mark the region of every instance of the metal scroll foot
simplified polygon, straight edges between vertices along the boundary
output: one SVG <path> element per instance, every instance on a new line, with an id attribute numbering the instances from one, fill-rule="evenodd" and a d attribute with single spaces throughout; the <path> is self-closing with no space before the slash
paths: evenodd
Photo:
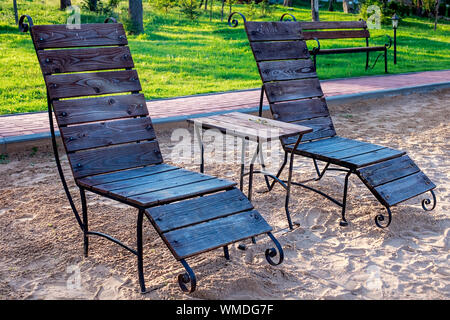
<path id="1" fill-rule="evenodd" d="M 340 221 L 339 225 L 343 227 L 348 226 L 348 222 L 344 220 L 343 220 L 341 221 Z"/>
<path id="2" fill-rule="evenodd" d="M 427 206 L 431 204 L 431 200 L 428 198 L 423 200 L 422 203 L 422 208 L 426 211 L 431 211 L 436 207 L 437 199 L 436 201 L 436 196 L 433 190 L 430 190 L 430 192 L 432 195 L 433 200 L 433 204 L 431 208 L 427 208 L 429 207 Z"/>
<path id="3" fill-rule="evenodd" d="M 271 232 L 267 232 L 268 235 L 275 244 L 275 245 L 277 249 L 274 248 L 272 248 L 266 249 L 265 254 L 266 259 L 270 265 L 274 266 L 278 265 L 282 263 L 284 259 L 284 253 L 282 248 L 280 244 L 277 239 L 273 236 Z M 277 263 L 276 263 L 271 259 L 278 255 L 277 254 L 277 250 L 278 250 L 279 255 L 279 259 Z"/>
<path id="4" fill-rule="evenodd" d="M 190 293 L 194 292 L 196 288 L 196 277 L 193 271 L 184 259 L 183 259 L 179 262 L 181 262 L 186 270 L 186 272 L 178 276 L 178 282 L 180 287 L 183 292 Z M 186 285 L 186 284 L 190 284 L 190 290 Z"/>
<path id="5" fill-rule="evenodd" d="M 238 20 L 236 19 L 232 19 L 233 16 L 237 14 L 240 15 L 244 22 L 244 23 L 246 22 L 246 18 L 245 17 L 242 13 L 238 12 L 233 12 L 229 15 L 228 20 L 228 25 L 233 28 L 237 27 L 239 24 Z"/>
<path id="6" fill-rule="evenodd" d="M 386 220 L 386 216 L 382 214 L 377 215 L 375 218 L 375 224 L 380 228 L 385 228 L 389 226 L 392 220 L 392 214 L 390 208 L 386 207 L 388 213 L 387 222 Z"/>

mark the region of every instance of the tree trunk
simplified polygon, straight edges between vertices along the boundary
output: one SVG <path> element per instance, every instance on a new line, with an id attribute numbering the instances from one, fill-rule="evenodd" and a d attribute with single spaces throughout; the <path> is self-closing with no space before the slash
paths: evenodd
<path id="1" fill-rule="evenodd" d="M 143 32 L 144 31 L 143 26 L 143 11 L 142 0 L 129 0 L 129 17 L 131 21 L 131 29 L 133 30 L 129 30 L 134 34 L 138 34 Z"/>
<path id="2" fill-rule="evenodd" d="M 17 0 L 13 0 L 13 7 L 15 20 L 15 24 L 18 24 L 18 15 Z"/>
<path id="3" fill-rule="evenodd" d="M 435 19 L 434 30 L 435 32 L 437 28 L 438 16 L 439 12 L 440 0 L 436 0 L 435 13 Z"/>
<path id="4" fill-rule="evenodd" d="M 349 13 L 350 9 L 349 11 L 349 1 L 347 0 L 343 0 L 343 12 L 345 13 Z"/>
<path id="5" fill-rule="evenodd" d="M 221 21 L 223 21 L 224 15 L 224 11 L 225 1 L 227 0 L 222 0 L 221 15 Z"/>
<path id="6" fill-rule="evenodd" d="M 319 0 L 311 0 L 311 7 L 312 17 L 312 21 L 320 21 L 319 18 Z"/>
<path id="7" fill-rule="evenodd" d="M 205 0 L 204 6 L 204 10 L 206 11 L 208 6 L 208 0 Z"/>
<path id="8" fill-rule="evenodd" d="M 329 0 L 329 5 L 328 10 L 330 11 L 334 11 L 333 4 L 335 0 Z"/>
<path id="9" fill-rule="evenodd" d="M 284 0 L 283 2 L 283 6 L 287 7 L 291 7 L 292 5 L 292 0 Z"/>
<path id="10" fill-rule="evenodd" d="M 66 8 L 71 6 L 71 0 L 60 0 L 60 10 L 65 10 Z"/>

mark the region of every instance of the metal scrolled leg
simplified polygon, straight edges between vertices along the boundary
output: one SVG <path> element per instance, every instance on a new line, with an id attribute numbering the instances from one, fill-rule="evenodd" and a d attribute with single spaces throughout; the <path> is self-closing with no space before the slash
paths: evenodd
<path id="1" fill-rule="evenodd" d="M 196 287 L 196 277 L 193 271 L 188 264 L 184 259 L 180 260 L 186 271 L 187 272 L 179 275 L 178 276 L 178 282 L 180 287 L 183 292 L 191 293 L 195 291 Z M 190 283 L 190 289 L 185 285 L 189 283 Z"/>
<path id="2" fill-rule="evenodd" d="M 348 188 L 348 180 L 352 172 L 350 170 L 346 175 L 345 177 L 344 190 L 342 206 L 342 219 L 340 222 L 340 226 L 348 226 L 348 223 L 345 217 L 346 209 L 347 194 Z"/>
<path id="3" fill-rule="evenodd" d="M 246 18 L 245 17 L 242 13 L 238 12 L 233 12 L 229 15 L 228 20 L 228 25 L 233 28 L 237 27 L 239 24 L 238 20 L 234 19 L 232 19 L 233 16 L 237 14 L 240 15 L 244 22 L 244 23 L 246 22 Z"/>
<path id="4" fill-rule="evenodd" d="M 433 190 L 430 190 L 431 195 L 432 193 L 433 200 L 433 204 L 431 208 L 426 207 L 430 204 L 431 204 L 431 200 L 429 198 L 422 200 L 422 208 L 426 211 L 431 211 L 436 207 L 437 199 L 436 201 L 436 196 Z"/>
<path id="5" fill-rule="evenodd" d="M 285 165 L 287 164 L 287 160 L 288 156 L 287 152 L 285 152 L 284 159 L 282 164 L 279 170 L 276 175 L 277 178 L 279 178 L 281 174 L 284 169 Z M 277 181 L 275 180 L 273 180 L 269 188 L 269 192 L 270 191 L 272 190 L 274 186 Z"/>
<path id="6" fill-rule="evenodd" d="M 391 211 L 389 207 L 386 207 L 386 208 L 388 215 L 387 221 L 385 223 L 386 217 L 382 214 L 380 214 L 375 217 L 375 224 L 380 228 L 385 228 L 389 226 L 392 220 L 392 215 Z M 381 223 L 379 222 L 383 222 L 383 224 Z"/>
<path id="7" fill-rule="evenodd" d="M 284 253 L 282 248 L 280 244 L 276 238 L 275 238 L 271 232 L 266 233 L 271 239 L 274 243 L 277 249 L 274 248 L 270 248 L 266 249 L 265 254 L 266 259 L 270 265 L 274 266 L 278 265 L 282 263 L 284 259 Z M 275 263 L 272 259 L 273 258 L 278 255 L 277 254 L 277 250 L 278 250 L 279 254 L 279 258 L 278 262 Z"/>
<path id="8" fill-rule="evenodd" d="M 84 229 L 83 231 L 84 243 L 84 253 L 85 257 L 88 257 L 89 240 L 88 235 L 89 230 L 88 227 L 87 203 L 86 200 L 85 190 L 84 188 L 80 188 L 80 194 L 82 205 L 82 213 Z"/>
<path id="9" fill-rule="evenodd" d="M 139 282 L 141 290 L 141 294 L 146 292 L 145 281 L 143 271 L 143 253 L 142 232 L 142 227 L 143 223 L 144 209 L 139 209 L 138 217 L 137 222 L 137 252 L 136 250 L 137 256 L 138 268 Z"/>

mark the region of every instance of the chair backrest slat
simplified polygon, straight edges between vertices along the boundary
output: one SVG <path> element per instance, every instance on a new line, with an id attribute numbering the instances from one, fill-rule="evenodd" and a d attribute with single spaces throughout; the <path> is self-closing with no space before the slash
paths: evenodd
<path id="1" fill-rule="evenodd" d="M 48 98 L 56 118 L 72 170 L 75 179 L 95 175 L 161 163 L 163 161 L 152 123 L 148 113 L 144 96 L 138 92 L 142 89 L 131 55 L 123 25 L 115 23 L 106 24 L 83 24 L 77 28 L 72 25 L 39 25 L 31 26 L 30 30 L 47 88 Z"/>
<path id="2" fill-rule="evenodd" d="M 44 74 L 49 74 L 73 72 L 93 71 L 104 70 L 133 68 L 134 64 L 128 47 L 123 46 L 121 47 L 112 47 L 90 48 L 79 49 L 51 50 L 41 51 L 38 53 L 38 57 L 42 70 Z"/>
<path id="3" fill-rule="evenodd" d="M 303 36 L 305 40 L 311 40 L 315 38 L 320 39 L 333 39 L 356 38 L 369 38 L 370 34 L 368 30 L 334 30 L 332 31 L 305 31 L 303 32 Z"/>
<path id="4" fill-rule="evenodd" d="M 148 112 L 144 95 L 142 94 L 132 94 L 128 95 L 121 95 L 80 99 L 60 100 L 53 101 L 53 106 L 56 118 L 59 126 L 63 126 L 97 121 L 110 120 L 142 116 L 147 116 Z"/>
<path id="5" fill-rule="evenodd" d="M 333 29 L 356 29 L 360 28 L 364 29 L 368 27 L 367 26 L 366 21 L 362 20 L 358 20 L 360 21 L 321 21 L 307 22 L 301 21 L 300 24 L 301 29 L 304 34 L 305 30 Z"/>
<path id="6" fill-rule="evenodd" d="M 36 49 L 45 49 L 62 48 L 79 47 L 128 45 L 124 28 L 122 24 L 114 23 L 98 23 L 96 24 L 66 25 L 36 25 L 32 27 L 32 36 Z"/>
<path id="7" fill-rule="evenodd" d="M 314 128 L 312 132 L 303 136 L 301 141 L 315 140 L 336 135 L 326 102 L 305 41 L 305 37 L 300 22 L 245 22 L 245 27 L 261 78 L 264 84 L 264 88 L 274 119 L 294 123 Z M 296 142 L 297 137 L 289 137 L 281 141 L 284 145 Z"/>

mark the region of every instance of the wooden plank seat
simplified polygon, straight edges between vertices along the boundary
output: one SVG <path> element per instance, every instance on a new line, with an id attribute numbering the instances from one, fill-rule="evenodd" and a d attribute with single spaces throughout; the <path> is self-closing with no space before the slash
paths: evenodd
<path id="1" fill-rule="evenodd" d="M 34 26 L 30 17 L 22 16 L 20 20 L 20 30 L 30 31 L 47 88 L 47 100 L 54 155 L 61 181 L 76 219 L 83 233 L 85 256 L 89 255 L 89 236 L 99 236 L 112 241 L 136 255 L 140 287 L 142 294 L 146 292 L 143 268 L 143 220 L 146 216 L 176 259 L 180 261 L 186 271 L 177 278 L 182 291 L 194 292 L 196 285 L 196 276 L 185 259 L 207 251 L 223 247 L 225 259 L 229 259 L 228 244 L 265 234 L 274 242 L 276 248 L 267 248 L 265 255 L 268 262 L 275 266 L 283 261 L 282 247 L 271 233 L 272 229 L 241 192 L 234 187 L 237 183 L 165 164 L 147 108 L 140 81 L 129 49 L 124 28 L 120 23 L 81 24 L 79 29 L 63 25 Z M 86 190 L 129 205 L 138 209 L 136 229 L 136 250 L 109 235 L 89 229 Z M 81 214 L 78 210 L 67 184 L 59 157 L 52 112 L 56 119 L 73 177 L 80 191 L 81 203 Z M 278 261 L 272 260 L 278 254 Z M 25 25 L 26 18 L 29 24 Z"/>
<path id="2" fill-rule="evenodd" d="M 340 31 L 336 34 L 323 29 L 362 28 L 358 33 L 368 35 L 364 21 L 352 22 L 304 22 L 290 21 L 268 22 L 243 21 L 263 84 L 261 96 L 265 93 L 268 100 L 273 118 L 277 120 L 309 127 L 314 130 L 302 136 L 301 142 L 296 142 L 298 137 L 292 136 L 280 139 L 285 152 L 285 158 L 276 176 L 280 176 L 287 162 L 288 153 L 312 158 L 318 177 L 313 180 L 319 181 L 329 170 L 346 171 L 342 201 L 337 200 L 301 182 L 292 183 L 304 187 L 325 197 L 341 207 L 341 226 L 349 225 L 346 219 L 346 206 L 348 181 L 351 174 L 357 175 L 364 183 L 382 205 L 386 207 L 388 217 L 380 214 L 375 217 L 376 226 L 387 227 L 392 219 L 390 207 L 420 194 L 430 191 L 433 197 L 433 203 L 430 209 L 431 199 L 422 200 L 422 206 L 426 211 L 435 208 L 436 200 L 433 190 L 435 186 L 404 152 L 384 146 L 338 136 L 328 109 L 324 95 L 308 50 L 296 50 L 295 54 L 269 49 L 276 42 L 282 43 L 282 48 L 304 48 L 306 40 L 318 35 L 330 38 L 351 37 L 356 31 Z M 303 32 L 303 28 L 320 30 L 312 32 Z M 320 171 L 318 161 L 324 162 L 325 166 Z M 269 190 L 275 185 L 275 179 L 269 188 Z M 259 109 L 262 111 L 262 98 Z"/>
<path id="3" fill-rule="evenodd" d="M 313 48 L 309 51 L 313 58 L 315 68 L 317 64 L 316 56 L 319 55 L 338 54 L 353 53 L 366 52 L 366 63 L 365 70 L 369 69 L 369 64 L 370 52 L 380 52 L 384 55 L 385 67 L 385 72 L 388 73 L 387 56 L 387 50 L 391 47 L 390 37 L 386 35 L 389 40 L 389 43 L 382 46 L 370 46 L 369 41 L 370 37 L 370 32 L 367 27 L 367 23 L 363 20 L 357 21 L 319 21 L 315 22 L 311 21 L 301 21 L 300 26 L 303 32 L 303 40 L 315 40 L 319 46 Z M 327 40 L 329 39 L 365 39 L 365 46 L 353 47 L 327 48 L 322 48 L 321 40 Z M 378 59 L 377 57 L 374 64 L 375 65 Z"/>

